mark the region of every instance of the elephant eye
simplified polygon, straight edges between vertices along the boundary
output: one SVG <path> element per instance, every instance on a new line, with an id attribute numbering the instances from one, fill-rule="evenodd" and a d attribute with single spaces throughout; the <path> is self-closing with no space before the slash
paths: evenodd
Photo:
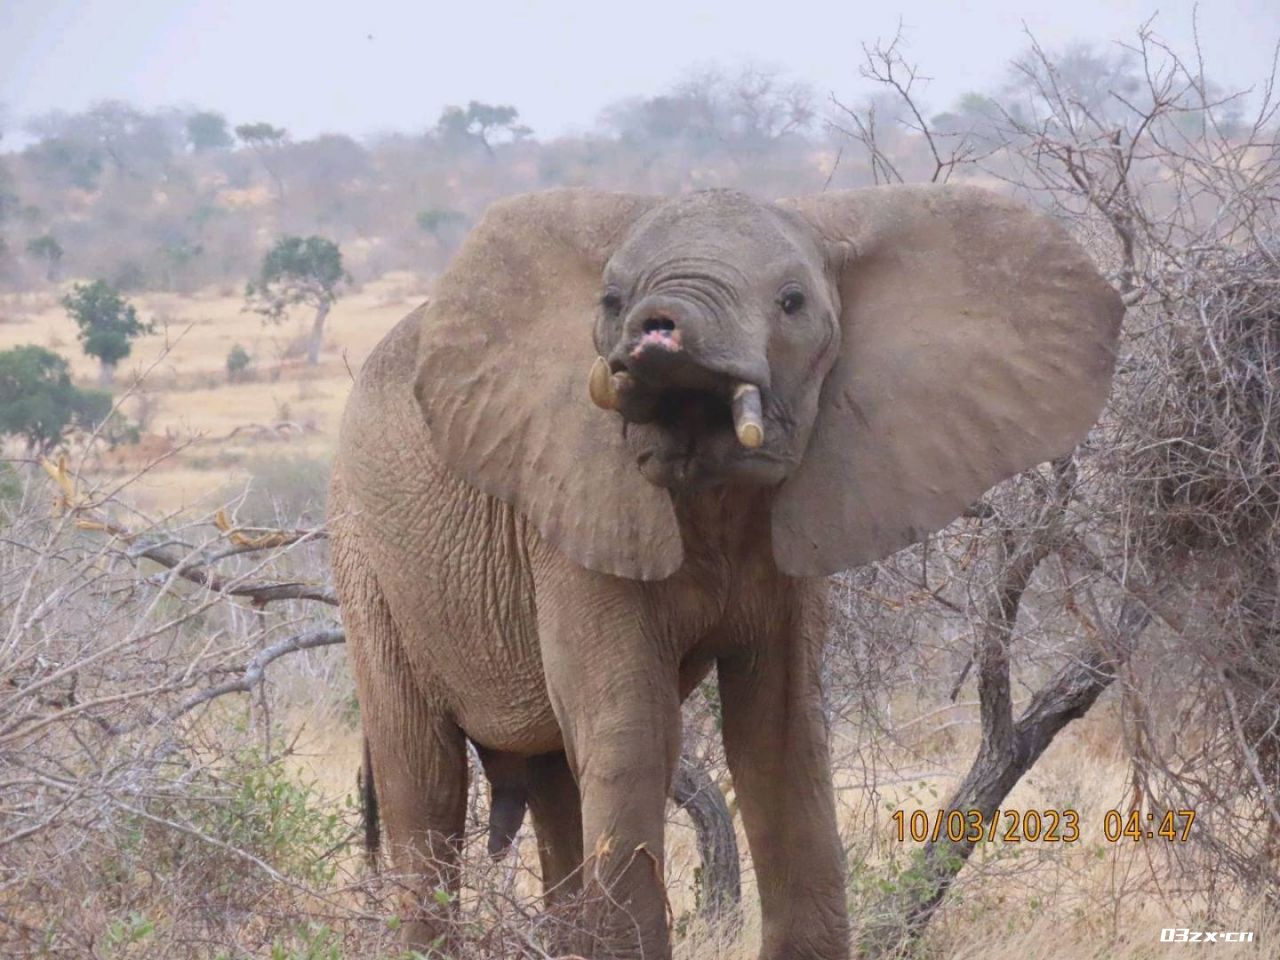
<path id="1" fill-rule="evenodd" d="M 789 288 L 783 292 L 779 300 L 780 305 L 784 313 L 788 315 L 794 314 L 802 308 L 805 302 L 805 298 L 803 292 L 795 288 Z"/>
<path id="2" fill-rule="evenodd" d="M 615 288 L 612 287 L 605 290 L 601 298 L 601 304 L 607 313 L 615 313 L 621 308 L 622 302 L 622 298 L 620 292 Z"/>

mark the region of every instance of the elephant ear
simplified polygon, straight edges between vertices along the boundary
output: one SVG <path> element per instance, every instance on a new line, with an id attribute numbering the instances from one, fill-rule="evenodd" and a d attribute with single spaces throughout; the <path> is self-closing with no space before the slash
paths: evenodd
<path id="1" fill-rule="evenodd" d="M 926 536 L 954 519 L 995 483 L 1046 460 L 1068 453 L 1094 424 L 1108 393 L 1123 305 L 1083 251 L 1052 219 L 985 190 L 971 187 L 899 186 L 841 192 L 783 202 L 806 217 L 828 243 L 841 305 L 841 347 L 822 389 L 816 421 L 803 461 L 778 492 L 772 515 L 774 554 L 781 569 L 795 576 L 824 575 L 877 559 Z"/>
<path id="2" fill-rule="evenodd" d="M 557 190 L 505 199 L 491 206 L 436 284 L 422 323 L 416 392 L 436 451 L 450 468 L 479 489 L 513 506 L 534 524 L 543 537 L 575 561 L 597 571 L 636 579 L 660 579 L 673 573 L 683 560 L 680 536 L 669 495 L 646 481 L 623 447 L 621 419 L 590 404 L 586 378 L 594 357 L 593 332 L 604 265 L 634 222 L 658 201 L 651 198 L 583 190 Z"/>

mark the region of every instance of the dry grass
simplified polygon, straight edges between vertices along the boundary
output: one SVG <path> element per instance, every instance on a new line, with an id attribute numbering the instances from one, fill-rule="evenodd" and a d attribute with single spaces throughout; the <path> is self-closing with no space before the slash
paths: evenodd
<path id="1" fill-rule="evenodd" d="M 1064 733 L 1009 798 L 1006 809 L 1023 811 L 1072 808 L 1080 813 L 1081 837 L 1077 843 L 997 843 L 975 855 L 953 896 L 919 946 L 922 960 L 1153 960 L 1183 956 L 1193 945 L 1160 943 L 1161 929 L 1254 930 L 1254 944 L 1214 944 L 1215 956 L 1271 957 L 1279 931 L 1265 910 L 1232 897 L 1214 901 L 1201 892 L 1184 893 L 1169 843 L 1107 842 L 1102 822 L 1108 810 L 1127 811 L 1132 792 L 1131 772 L 1121 744 L 1120 721 L 1115 707 L 1097 710 Z M 842 834 L 853 851 L 866 851 L 865 869 L 854 868 L 854 877 L 883 877 L 892 861 L 903 862 L 915 845 L 896 841 L 890 813 L 896 809 L 933 811 L 960 778 L 976 743 L 976 708 L 957 709 L 964 731 L 953 744 L 925 735 L 915 751 L 890 758 L 891 764 L 905 770 L 925 764 L 939 773 L 876 788 L 848 765 L 836 772 Z M 753 960 L 760 945 L 754 876 L 744 834 L 739 829 L 744 891 L 744 928 L 737 938 L 704 927 L 695 916 L 694 883 L 698 860 L 693 829 L 682 814 L 672 814 L 668 832 L 666 872 L 672 911 L 683 936 L 676 944 L 676 960 Z M 288 725 L 299 730 L 290 764 L 334 803 L 351 794 L 360 750 L 359 734 L 314 710 L 299 708 L 290 713 Z M 536 897 L 536 853 L 530 825 L 525 823 L 515 853 L 521 895 Z M 478 830 L 470 858 L 481 862 L 483 839 Z M 483 797 L 475 820 L 483 823 Z"/>
<path id="2" fill-rule="evenodd" d="M 1161 928 L 1255 931 L 1255 944 L 1216 945 L 1218 955 L 1246 957 L 1271 956 L 1277 932 L 1265 912 L 1231 894 L 1215 900 L 1187 884 L 1181 859 L 1189 850 L 1177 841 L 1107 841 L 1102 825 L 1109 810 L 1128 812 L 1133 796 L 1132 772 L 1123 742 L 1119 699 L 1114 697 L 1068 728 L 1013 791 L 1004 807 L 1015 811 L 1073 809 L 1079 813 L 1080 839 L 1075 843 L 994 843 L 975 854 L 953 896 L 925 937 L 920 956 L 929 960 L 1082 960 L 1086 958 L 1138 960 L 1180 956 L 1192 946 L 1160 943 Z M 846 724 L 835 730 L 835 752 L 847 759 L 836 768 L 842 837 L 851 852 L 853 902 L 907 860 L 917 844 L 898 842 L 892 813 L 920 809 L 931 815 L 960 779 L 977 746 L 978 714 L 973 702 L 944 707 L 940 700 L 912 695 L 897 699 L 900 727 L 914 734 L 879 760 L 879 770 L 863 770 L 848 760 L 867 745 L 855 727 Z M 740 823 L 745 921 L 742 936 L 729 939 L 702 926 L 695 917 L 695 875 L 698 859 L 694 833 L 685 815 L 674 812 L 669 823 L 666 874 L 673 915 L 685 936 L 676 943 L 679 960 L 751 960 L 760 945 L 755 880 Z M 358 732 L 335 715 L 332 698 L 306 702 L 304 687 L 282 678 L 277 694 L 294 700 L 285 725 L 294 732 L 291 767 L 335 804 L 351 794 L 361 752 Z M 530 825 L 526 822 L 517 845 L 521 894 L 536 897 L 536 854 Z M 484 797 L 476 800 L 473 823 L 484 823 Z M 472 858 L 482 860 L 482 832 L 477 828 Z M 924 715 L 929 721 L 912 725 L 911 718 Z"/>

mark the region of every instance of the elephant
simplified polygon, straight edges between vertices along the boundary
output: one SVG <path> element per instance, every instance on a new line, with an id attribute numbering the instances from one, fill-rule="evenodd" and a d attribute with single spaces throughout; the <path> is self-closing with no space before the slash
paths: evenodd
<path id="1" fill-rule="evenodd" d="M 671 957 L 663 872 L 665 804 L 680 750 L 680 704 L 716 667 L 726 755 L 758 884 L 764 960 L 833 960 L 849 956 L 849 922 L 820 677 L 829 576 L 885 556 L 947 525 L 1000 480 L 1071 452 L 1093 426 L 1109 391 L 1123 302 L 1054 219 L 976 185 L 880 186 L 770 202 L 724 188 L 664 198 L 573 187 L 504 198 L 487 209 L 421 305 L 387 334 L 362 367 L 344 412 L 330 490 L 332 559 L 367 745 L 369 793 L 376 794 L 392 863 L 412 880 L 403 905 L 406 942 L 421 947 L 448 933 L 448 906 L 436 890 L 456 890 L 469 781 L 468 742 L 475 745 L 493 792 L 490 849 L 501 852 L 530 813 L 547 900 L 581 896 L 591 940 L 577 952 L 593 957 Z"/>

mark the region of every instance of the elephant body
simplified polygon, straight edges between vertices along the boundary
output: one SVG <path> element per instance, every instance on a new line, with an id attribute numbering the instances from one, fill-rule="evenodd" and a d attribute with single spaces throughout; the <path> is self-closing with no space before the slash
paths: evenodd
<path id="1" fill-rule="evenodd" d="M 994 482 L 1071 448 L 1098 414 L 1110 376 L 1121 305 L 1078 248 L 1048 220 L 979 190 L 856 191 L 773 205 L 721 190 L 672 200 L 562 190 L 505 201 L 491 209 L 437 284 L 431 301 L 399 323 L 365 362 L 344 414 L 329 503 L 333 560 L 377 796 L 395 869 L 418 878 L 405 897 L 406 939 L 418 947 L 449 937 L 449 910 L 433 892 L 455 889 L 468 786 L 467 740 L 475 744 L 492 787 L 490 851 L 500 851 L 531 813 L 548 899 L 584 894 L 583 941 L 571 947 L 594 958 L 670 956 L 662 868 L 665 806 L 680 748 L 680 703 L 716 667 L 725 749 L 756 874 L 762 913 L 762 960 L 842 960 L 849 955 L 844 860 L 838 837 L 820 685 L 827 574 L 887 553 L 945 524 Z"/>
<path id="2" fill-rule="evenodd" d="M 547 701 L 533 615 L 532 577 L 527 559 L 533 533 L 514 510 L 470 487 L 441 467 L 412 394 L 420 311 L 402 320 L 372 353 L 347 407 L 332 484 L 329 511 L 335 531 L 334 566 L 344 600 L 362 580 L 408 636 L 400 638 L 398 654 L 425 696 L 439 709 L 449 713 L 476 742 L 498 749 L 544 752 L 560 748 L 560 733 Z"/>
<path id="3" fill-rule="evenodd" d="M 544 883 L 555 895 L 580 892 L 583 850 L 592 851 L 623 831 L 610 805 L 583 824 L 579 783 L 600 780 L 610 794 L 648 801 L 642 830 L 634 833 L 661 864 L 662 819 L 679 746 L 679 705 L 718 661 L 728 683 L 754 683 L 755 668 L 766 666 L 784 682 L 757 711 L 732 691 L 728 728 L 746 727 L 735 761 L 759 763 L 758 781 L 771 796 L 751 799 L 780 849 L 810 847 L 805 882 L 816 889 L 809 903 L 798 900 L 794 881 L 776 891 L 777 927 L 825 949 L 776 956 L 840 957 L 845 939 L 842 852 L 828 841 L 835 827 L 821 716 L 816 711 L 816 686 L 825 581 L 785 578 L 771 560 L 767 519 L 751 494 L 718 490 L 682 498 L 679 510 L 686 551 L 681 570 L 660 582 L 625 580 L 586 570 L 559 554 L 515 509 L 459 480 L 438 461 L 412 393 L 421 312 L 403 319 L 369 357 L 347 406 L 330 495 L 334 571 L 341 597 L 377 791 L 396 865 L 423 873 L 418 896 L 430 904 L 433 888 L 451 888 L 468 791 L 464 736 L 479 747 L 498 802 L 505 790 L 519 791 L 535 818 Z M 626 865 L 641 877 L 634 912 L 647 914 L 646 957 L 666 949 L 665 914 L 651 882 L 654 866 L 647 859 Z M 578 645 L 606 627 L 611 616 L 621 616 L 619 643 L 629 634 L 645 648 L 619 660 L 620 650 L 594 664 Z M 603 956 L 626 955 L 630 931 L 594 931 Z M 769 758 L 746 756 L 760 732 L 785 737 L 789 743 Z M 602 589 L 612 589 L 615 610 L 578 611 L 576 598 Z M 422 915 L 410 936 L 431 943 L 445 927 Z M 798 685 L 806 694 L 794 724 L 786 724 L 788 693 Z M 805 757 L 816 766 L 799 783 L 803 799 L 786 788 Z M 416 857 L 405 854 L 415 830 L 434 834 Z M 563 638 L 555 627 L 563 615 L 577 621 Z M 808 837 L 793 836 L 787 819 L 796 820 Z M 541 635 L 539 609 L 552 628 Z"/>

